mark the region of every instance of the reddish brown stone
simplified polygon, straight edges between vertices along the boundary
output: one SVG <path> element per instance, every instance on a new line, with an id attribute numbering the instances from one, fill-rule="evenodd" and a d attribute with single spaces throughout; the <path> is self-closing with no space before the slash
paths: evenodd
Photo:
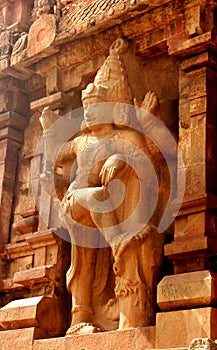
<path id="1" fill-rule="evenodd" d="M 157 314 L 156 327 L 156 340 L 155 347 L 159 349 L 172 348 L 187 347 L 193 338 L 205 338 L 216 339 L 217 335 L 217 331 L 215 325 L 217 317 L 217 309 L 208 307 L 203 308 L 195 309 L 188 310 L 176 311 L 165 312 Z"/>
<path id="2" fill-rule="evenodd" d="M 50 15 L 48 14 L 41 17 L 35 22 L 33 24 L 30 29 L 29 33 L 29 37 L 27 49 L 27 53 L 28 57 L 31 57 L 36 55 L 44 50 L 49 48 L 49 47 L 53 42 L 56 35 L 56 19 L 54 15 Z"/>
<path id="3" fill-rule="evenodd" d="M 72 350 L 85 349 L 96 350 L 120 350 L 118 349 L 124 350 L 133 349 L 138 350 L 142 350 L 145 348 L 150 349 L 154 348 L 154 343 L 155 327 L 148 327 L 146 328 L 140 328 L 129 330 L 114 332 L 107 332 L 95 334 L 78 336 L 47 340 L 35 341 L 33 346 L 33 350 L 46 350 L 53 349 L 51 350 L 63 349 L 68 348 Z"/>
<path id="4" fill-rule="evenodd" d="M 179 274 L 172 276 L 165 276 L 158 286 L 158 297 L 157 302 L 162 311 L 176 310 L 184 308 L 185 309 L 200 307 L 204 306 L 215 306 L 217 302 L 217 296 L 216 292 L 217 288 L 217 275 L 208 271 L 199 271 L 195 272 L 187 273 L 183 274 Z"/>
<path id="5" fill-rule="evenodd" d="M 65 328 L 56 332 L 57 337 L 64 334 L 70 314 L 69 298 L 65 286 L 65 275 L 70 262 L 69 246 L 50 232 L 41 232 L 48 227 L 59 227 L 58 199 L 53 198 L 41 188 L 39 177 L 32 179 L 31 166 L 34 160 L 39 174 L 43 168 L 43 153 L 37 149 L 42 132 L 38 117 L 44 107 L 48 106 L 59 115 L 81 106 L 81 92 L 94 78 L 108 55 L 111 44 L 118 38 L 123 37 L 129 42 L 130 54 L 123 55 L 133 96 L 142 101 L 148 90 L 154 90 L 160 101 L 162 121 L 177 137 L 184 162 L 178 161 L 178 178 L 186 174 L 186 184 L 178 182 L 178 193 L 186 192 L 174 226 L 174 242 L 165 246 L 165 255 L 173 260 L 175 276 L 166 276 L 158 286 L 158 303 L 164 311 L 195 307 L 199 309 L 161 313 L 157 316 L 157 347 L 187 346 L 194 336 L 216 337 L 216 333 L 212 331 L 215 320 L 215 309 L 206 309 L 207 305 L 216 306 L 216 291 L 215 274 L 204 269 L 216 270 L 217 234 L 216 211 L 217 175 L 216 156 L 217 152 L 216 139 L 217 91 L 216 60 L 215 6 L 213 1 L 205 0 L 180 1 L 166 0 L 136 0 L 122 1 L 94 0 L 74 1 L 69 0 L 55 1 L 5 0 L 0 2 L 0 21 L 1 25 L 0 50 L 0 239 L 2 246 L 0 260 L 0 275 L 1 305 L 7 305 L 9 301 L 45 294 L 66 302 L 58 314 L 58 318 L 65 310 L 67 314 L 64 319 Z M 146 339 L 147 330 L 141 329 L 97 334 L 81 337 L 61 338 L 34 342 L 34 347 L 41 349 L 82 348 L 135 349 L 154 346 L 154 330 Z M 49 337 L 27 329 L 2 332 L 3 349 L 18 349 L 25 344 L 27 349 L 32 349 L 33 337 Z M 147 260 L 147 271 L 154 270 L 151 262 L 155 261 L 159 240 L 154 239 L 152 246 L 146 240 L 139 264 Z M 132 262 L 141 246 L 137 246 L 123 255 L 128 273 L 137 265 Z M 29 219 L 35 215 L 35 206 L 42 208 L 46 222 Z M 130 295 L 121 304 L 121 319 L 130 309 Z M 108 290 L 113 283 L 114 276 L 111 268 L 108 286 L 98 283 L 94 287 Z M 31 317 L 21 318 L 17 324 L 21 326 L 35 325 Z M 99 259 L 100 268 L 95 271 L 97 278 L 106 275 L 107 271 Z M 105 317 L 105 306 L 94 313 L 94 319 Z M 135 302 L 133 310 L 138 318 L 137 305 L 145 306 L 140 296 Z M 160 218 L 164 208 L 157 208 L 154 217 Z M 161 172 L 162 168 L 155 153 L 156 170 Z M 111 311 L 116 323 L 111 329 L 118 328 L 116 312 Z M 169 274 L 165 263 L 162 270 L 162 276 Z M 36 194 L 31 194 L 31 183 L 35 184 Z M 146 284 L 151 285 L 150 273 L 145 279 Z M 153 285 L 148 292 L 148 299 L 154 292 Z M 139 267 L 138 274 L 143 281 L 143 273 Z M 174 336 L 176 322 L 178 335 Z M 152 252 L 154 259 L 147 259 Z M 207 343 L 197 342 L 198 347 Z M 163 194 L 169 186 L 163 186 Z M 94 294 L 94 306 L 98 299 Z M 135 317 L 132 311 L 128 319 Z M 113 298 L 113 289 L 108 294 Z M 82 274 L 86 267 L 83 263 Z M 30 112 L 29 105 L 35 113 Z M 133 193 L 135 188 L 131 182 Z M 169 231 L 173 233 L 173 226 Z"/>
<path id="6" fill-rule="evenodd" d="M 46 265 L 48 266 L 43 266 L 32 268 L 28 270 L 19 272 L 15 272 L 14 277 L 13 275 L 13 280 L 15 283 L 19 283 L 28 286 L 30 286 L 34 283 L 32 282 L 37 283 L 45 281 L 53 281 L 55 277 L 55 270 L 53 266 L 52 266 Z"/>
<path id="7" fill-rule="evenodd" d="M 53 94 L 50 96 L 45 97 L 39 100 L 35 101 L 31 103 L 31 109 L 34 110 L 42 111 L 44 107 L 49 106 L 50 106 L 51 109 L 57 109 L 65 107 L 68 105 L 71 105 L 72 101 L 72 97 L 60 92 Z"/>
<path id="8" fill-rule="evenodd" d="M 25 328 L 27 329 L 23 329 L 6 331 L 1 332 L 1 350 L 5 350 L 12 349 L 22 350 L 24 347 L 24 343 L 25 345 L 25 349 L 28 350 L 32 350 L 33 345 L 33 341 L 34 339 L 45 335 L 43 332 L 36 328 Z"/>
<path id="9" fill-rule="evenodd" d="M 60 313 L 61 308 L 61 304 L 57 300 L 47 297 L 41 297 L 37 297 L 29 298 L 18 300 L 13 301 L 0 309 L 0 321 L 3 327 L 8 330 L 15 329 L 23 328 L 36 327 L 42 330 L 46 335 L 54 336 L 62 333 L 65 330 L 64 321 L 65 312 Z"/>

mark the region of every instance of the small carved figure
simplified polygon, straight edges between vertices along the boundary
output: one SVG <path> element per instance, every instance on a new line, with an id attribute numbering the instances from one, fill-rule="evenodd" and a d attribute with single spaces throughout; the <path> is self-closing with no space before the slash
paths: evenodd
<path id="1" fill-rule="evenodd" d="M 12 45 L 13 41 L 12 39 L 12 35 L 10 31 L 4 30 L 6 31 L 2 31 L 0 35 L 0 58 L 4 58 L 9 57 L 12 51 Z"/>
<path id="2" fill-rule="evenodd" d="M 22 33 L 21 34 L 19 38 L 14 45 L 12 53 L 14 55 L 20 53 L 25 49 L 26 49 L 27 44 L 28 34 L 24 32 Z"/>
<path id="3" fill-rule="evenodd" d="M 53 10 L 54 4 L 54 0 L 38 0 L 37 9 L 37 13 L 36 11 L 37 17 L 39 17 L 44 14 L 48 14 L 52 12 Z"/>
<path id="4" fill-rule="evenodd" d="M 13 47 L 12 53 L 11 56 L 12 65 L 13 63 L 16 64 L 18 60 L 19 61 L 20 61 L 25 57 L 27 49 L 28 35 L 27 33 L 23 32 L 16 41 Z"/>

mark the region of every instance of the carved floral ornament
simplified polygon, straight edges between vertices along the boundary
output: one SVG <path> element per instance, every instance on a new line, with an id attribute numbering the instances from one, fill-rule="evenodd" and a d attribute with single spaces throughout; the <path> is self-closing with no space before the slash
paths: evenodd
<path id="1" fill-rule="evenodd" d="M 50 13 L 54 4 L 53 5 L 53 1 L 47 0 L 38 0 L 38 5 L 37 16 L 39 17 L 43 14 Z"/>
<path id="2" fill-rule="evenodd" d="M 32 12 L 32 21 L 35 21 L 42 16 L 48 14 L 52 14 L 57 15 L 58 18 L 60 16 L 60 12 L 62 7 L 61 0 L 35 0 L 34 3 L 34 8 Z"/>
<path id="3" fill-rule="evenodd" d="M 188 348 L 188 350 L 216 350 L 217 348 L 217 344 L 216 342 L 211 340 L 208 338 L 199 338 L 192 340 Z"/>

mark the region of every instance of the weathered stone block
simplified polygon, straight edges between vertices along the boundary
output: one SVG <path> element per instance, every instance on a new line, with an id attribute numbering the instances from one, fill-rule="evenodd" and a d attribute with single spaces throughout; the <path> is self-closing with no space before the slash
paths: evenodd
<path id="1" fill-rule="evenodd" d="M 205 212 L 200 212 L 196 213 L 193 213 L 189 215 L 188 214 L 187 223 L 187 227 L 188 235 L 195 236 L 197 235 L 198 236 L 205 234 L 205 218 L 206 220 Z"/>
<path id="2" fill-rule="evenodd" d="M 19 233 L 23 234 L 37 231 L 38 223 L 38 217 L 37 215 L 33 215 L 28 217 L 23 217 L 23 219 L 13 224 L 13 229 L 18 233 Z"/>
<path id="3" fill-rule="evenodd" d="M 1 13 L 3 22 L 7 25 L 10 26 L 11 29 L 19 31 L 23 31 L 28 30 L 29 26 L 29 18 L 31 10 L 31 2 L 27 2 L 24 0 L 17 0 L 16 2 L 16 6 L 14 6 L 13 2 L 12 2 L 8 0 L 1 3 L 0 8 Z"/>
<path id="4" fill-rule="evenodd" d="M 59 350 L 65 349 L 76 350 L 81 349 L 96 350 L 127 350 L 131 349 L 136 350 L 153 349 L 154 345 L 155 327 L 147 327 L 143 328 L 140 328 L 122 331 L 114 332 L 113 331 L 79 336 L 75 336 L 63 338 L 53 339 L 39 340 L 35 341 L 33 346 L 33 350 Z"/>
<path id="5" fill-rule="evenodd" d="M 174 224 L 175 225 L 174 229 L 175 227 L 175 237 L 173 238 L 178 239 L 186 235 L 187 233 L 187 216 L 182 216 L 184 217 L 177 217 Z"/>
<path id="6" fill-rule="evenodd" d="M 57 263 L 58 251 L 58 246 L 59 245 L 56 244 L 52 245 L 48 247 L 47 246 L 46 257 L 46 264 L 48 265 L 52 265 Z"/>
<path id="7" fill-rule="evenodd" d="M 71 105 L 72 103 L 72 96 L 66 94 L 61 92 L 59 92 L 43 98 L 39 100 L 33 101 L 31 104 L 31 109 L 34 110 L 42 111 L 44 107 L 50 106 L 51 109 L 56 109 L 63 108 L 68 105 Z"/>
<path id="8" fill-rule="evenodd" d="M 40 296 L 26 299 L 16 300 L 12 301 L 1 309 L 0 310 L 0 322 L 4 328 L 9 330 L 12 329 L 24 328 L 35 327 L 39 328 L 51 336 L 60 335 L 64 330 L 64 323 L 65 325 L 64 316 L 65 316 L 60 304 L 55 300 L 48 297 Z"/>
<path id="9" fill-rule="evenodd" d="M 31 255 L 30 248 L 30 247 L 23 245 L 22 244 L 19 250 L 17 250 L 17 254 L 13 257 L 16 258 L 11 262 L 10 267 L 10 276 L 13 277 L 16 272 L 20 271 L 24 271 L 28 270 L 32 268 L 33 260 L 33 252 Z M 23 253 L 23 257 L 22 255 Z M 18 255 L 19 254 L 21 255 Z"/>
<path id="10" fill-rule="evenodd" d="M 36 22 L 34 22 L 30 29 L 29 33 L 29 37 L 27 49 L 27 53 L 28 57 L 31 57 L 36 55 L 42 51 L 49 48 L 49 47 L 53 42 L 56 35 L 56 19 L 54 15 L 43 15 L 43 16 L 39 18 Z"/>
<path id="11" fill-rule="evenodd" d="M 190 115 L 192 116 L 204 113 L 207 111 L 207 100 L 205 95 L 204 97 L 200 97 L 192 100 L 190 102 Z"/>
<path id="12" fill-rule="evenodd" d="M 19 283 L 27 286 L 31 286 L 34 281 L 35 283 L 47 281 L 54 280 L 55 277 L 54 272 L 54 267 L 52 266 L 39 266 L 41 267 L 33 268 L 31 269 L 18 272 L 15 272 L 14 277 L 13 275 L 13 280 L 15 283 Z"/>
<path id="13" fill-rule="evenodd" d="M 25 347 L 25 350 L 32 350 L 33 342 L 34 339 L 41 338 L 43 335 L 45 338 L 45 334 L 39 329 L 35 328 L 31 328 L 6 331 L 1 332 L 1 350 L 6 350 L 10 349 L 23 350 Z"/>
<path id="14" fill-rule="evenodd" d="M 165 312 L 157 314 L 156 327 L 156 342 L 155 347 L 159 349 L 173 348 L 180 347 L 187 347 L 193 338 L 204 338 L 217 339 L 217 331 L 216 327 L 217 317 L 217 309 L 209 307 L 205 308 L 193 309 L 190 310 L 176 311 Z"/>
<path id="15" fill-rule="evenodd" d="M 34 267 L 37 268 L 37 267 L 45 265 L 46 261 L 46 247 L 43 247 L 39 248 L 35 250 L 34 261 Z"/>
<path id="16" fill-rule="evenodd" d="M 206 81 L 206 68 L 200 68 L 202 69 L 198 69 L 195 71 L 191 72 L 188 74 L 188 78 L 191 80 L 190 89 L 190 96 L 188 96 L 192 99 L 207 95 L 206 94 L 206 88 L 207 90 Z M 206 54 L 206 59 L 208 60 L 207 54 Z M 191 65 L 195 63 L 191 61 Z M 194 57 L 195 60 L 199 58 Z M 205 59 L 203 55 L 203 59 Z M 184 66 L 183 62 L 182 65 Z M 189 62 L 189 60 L 186 61 Z"/>
<path id="17" fill-rule="evenodd" d="M 172 310 L 192 308 L 206 306 L 213 306 L 217 304 L 217 274 L 209 271 L 198 271 L 194 272 L 169 276 L 164 277 L 157 287 L 157 301 L 159 306 L 163 311 Z"/>
<path id="18" fill-rule="evenodd" d="M 209 243 L 207 237 L 202 236 L 199 236 L 195 237 L 189 237 L 184 240 L 179 240 L 175 241 L 170 244 L 165 245 L 164 250 L 165 248 L 165 255 L 171 258 L 179 255 L 180 256 L 187 256 L 188 254 L 192 254 L 193 251 L 200 252 L 204 251 L 204 250 L 208 249 Z"/>
<path id="19" fill-rule="evenodd" d="M 211 32 L 207 32 L 205 33 L 200 35 L 184 41 L 177 41 L 177 43 L 171 43 L 174 44 L 170 46 L 168 51 L 170 55 L 174 55 L 177 57 L 184 57 L 192 55 L 197 54 L 200 52 L 202 52 L 207 49 L 210 41 L 212 40 L 211 36 L 212 36 Z"/>
<path id="20" fill-rule="evenodd" d="M 189 35 L 197 35 L 202 33 L 201 24 L 201 14 L 200 12 L 201 8 L 200 6 L 196 6 L 186 10 L 185 15 L 185 20 L 186 30 L 188 31 Z"/>

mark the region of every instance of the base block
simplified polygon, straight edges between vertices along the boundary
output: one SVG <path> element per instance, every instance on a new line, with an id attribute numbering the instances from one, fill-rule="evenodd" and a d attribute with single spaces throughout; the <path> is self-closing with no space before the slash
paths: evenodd
<path id="1" fill-rule="evenodd" d="M 63 350 L 67 349 L 74 350 L 82 349 L 95 350 L 136 350 L 153 349 L 155 341 L 155 327 L 145 327 L 122 331 L 113 331 L 94 334 L 84 335 L 80 335 L 69 337 L 61 338 L 57 338 L 42 340 L 36 340 L 33 346 L 33 350 Z"/>
<path id="2" fill-rule="evenodd" d="M 43 332 L 47 335 L 51 337 L 56 336 L 60 334 L 64 334 L 64 326 L 65 322 L 64 317 L 64 312 L 61 311 L 61 304 L 55 299 L 49 297 L 43 296 L 38 296 L 40 297 L 35 297 L 11 301 L 11 302 L 0 309 L 0 323 L 2 327 L 6 330 L 21 329 L 31 327 L 35 327 Z"/>
<path id="3" fill-rule="evenodd" d="M 39 329 L 32 327 L 30 328 L 13 330 L 5 331 L 1 331 L 0 336 L 1 341 L 0 342 L 0 349 L 3 350 L 32 350 L 33 344 L 34 339 L 43 337 L 45 336 L 40 329 Z"/>
<path id="4" fill-rule="evenodd" d="M 193 338 L 202 338 L 217 339 L 217 309 L 215 308 L 208 307 L 206 308 L 202 308 L 186 310 L 178 311 L 165 312 L 157 314 L 156 327 L 156 342 L 155 347 L 163 349 L 167 348 L 171 348 L 188 347 Z"/>

